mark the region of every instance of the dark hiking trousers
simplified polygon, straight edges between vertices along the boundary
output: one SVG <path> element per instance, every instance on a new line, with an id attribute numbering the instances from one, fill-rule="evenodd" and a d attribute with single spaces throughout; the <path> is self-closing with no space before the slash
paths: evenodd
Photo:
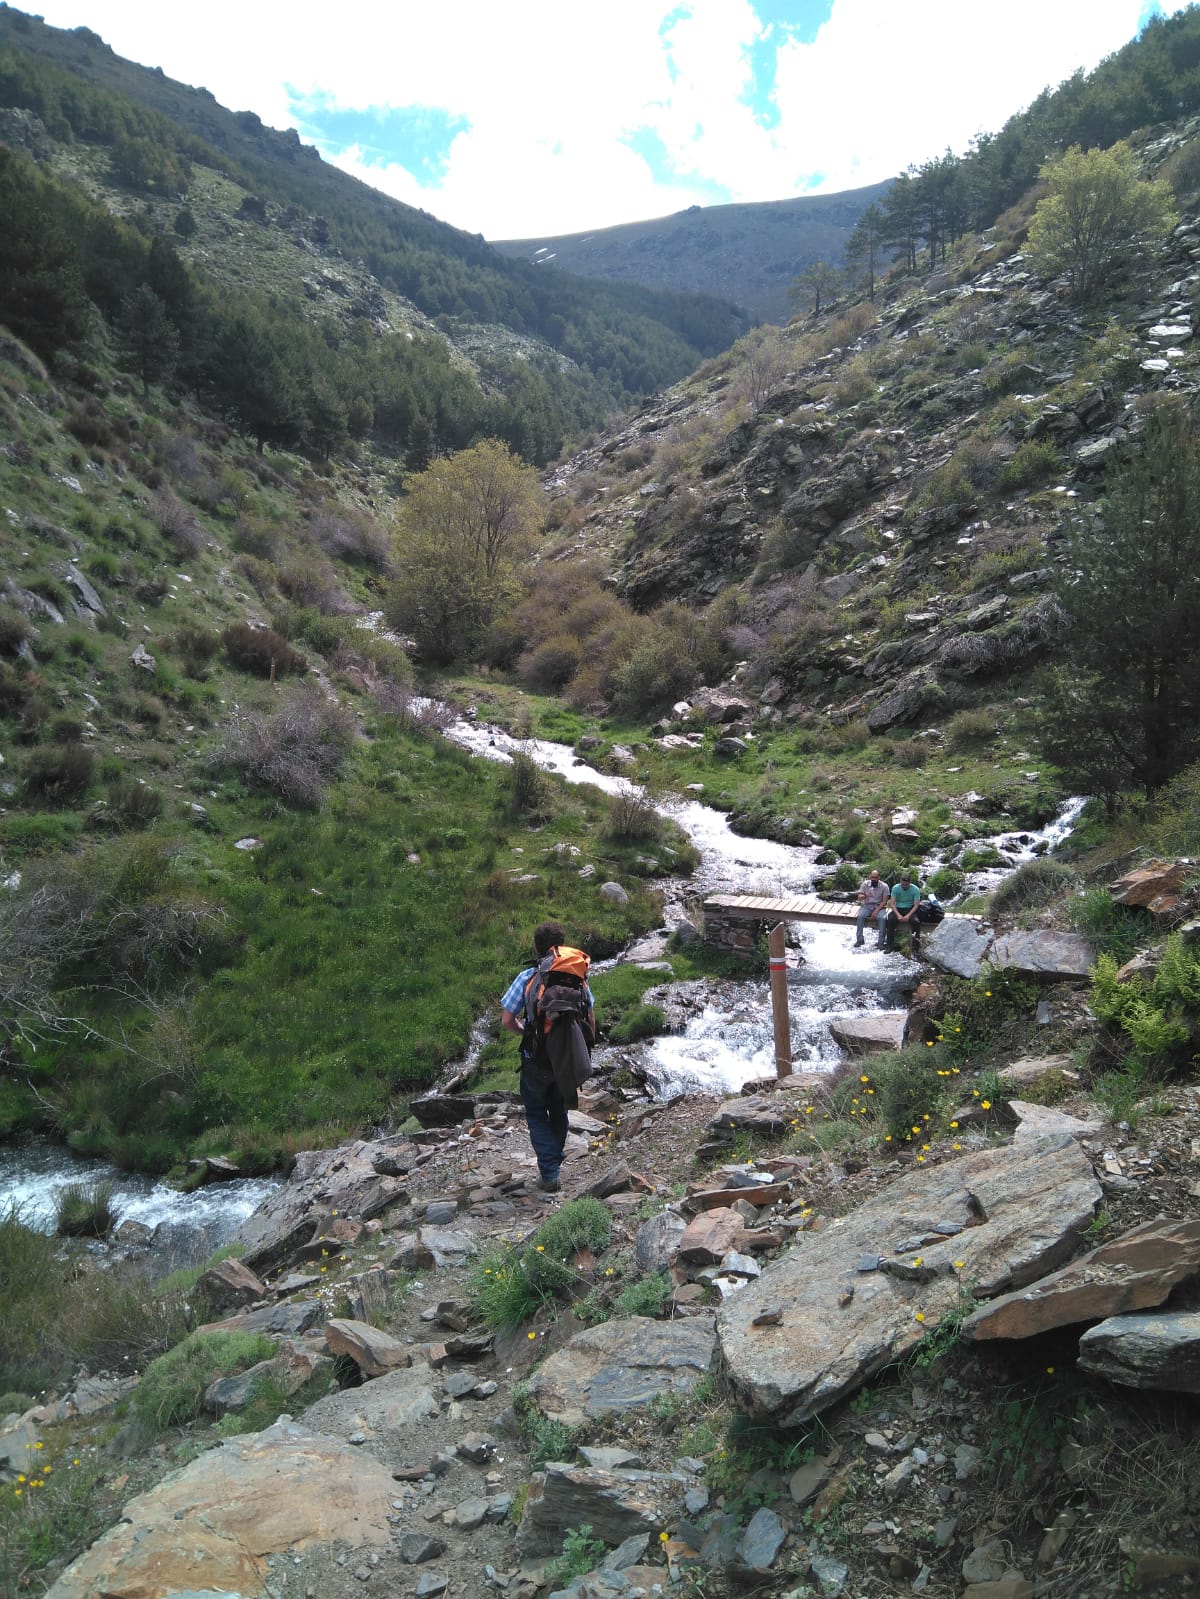
<path id="1" fill-rule="evenodd" d="M 547 1181 L 558 1177 L 563 1157 L 568 1128 L 568 1115 L 562 1096 L 551 1073 L 523 1060 L 520 1071 L 519 1088 L 532 1145 L 542 1180 Z"/>

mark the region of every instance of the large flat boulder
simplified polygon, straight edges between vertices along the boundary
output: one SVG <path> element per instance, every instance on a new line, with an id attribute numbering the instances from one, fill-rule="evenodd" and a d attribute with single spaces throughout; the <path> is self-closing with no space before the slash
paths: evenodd
<path id="1" fill-rule="evenodd" d="M 309 1407 L 303 1417 L 305 1424 L 340 1439 L 365 1435 L 369 1447 L 376 1448 L 384 1455 L 403 1453 L 412 1427 L 437 1415 L 440 1408 L 430 1368 L 421 1362 L 409 1368 L 400 1368 L 362 1384 L 326 1395 Z"/>
<path id="2" fill-rule="evenodd" d="M 1095 961 L 1095 951 L 1087 940 L 1078 934 L 1048 930 L 1013 931 L 996 938 L 988 955 L 989 964 L 997 968 L 1012 971 L 1018 975 L 1041 981 L 1057 981 L 1086 978 Z"/>
<path id="3" fill-rule="evenodd" d="M 948 916 L 938 925 L 925 933 L 922 940 L 924 957 L 931 964 L 954 975 L 970 980 L 979 976 L 993 943 L 994 933 L 991 929 L 980 930 L 973 921 L 961 916 Z"/>
<path id="4" fill-rule="evenodd" d="M 831 1018 L 829 1024 L 831 1035 L 836 1042 L 853 1055 L 895 1050 L 902 1047 L 908 1012 L 901 1010 Z"/>
<path id="5" fill-rule="evenodd" d="M 1005 1295 L 971 1314 L 963 1323 L 963 1332 L 976 1340 L 1027 1338 L 1063 1326 L 1103 1318 L 1162 1304 L 1178 1284 L 1200 1274 L 1200 1220 L 1183 1221 L 1160 1218 L 1138 1225 L 1026 1289 Z"/>
<path id="6" fill-rule="evenodd" d="M 1079 1367 L 1127 1387 L 1200 1394 L 1200 1310 L 1180 1311 L 1112 1317 L 1087 1330 L 1080 1339 Z"/>
<path id="7" fill-rule="evenodd" d="M 661 1394 L 685 1395 L 710 1368 L 715 1349 L 715 1334 L 711 1315 L 666 1322 L 640 1317 L 617 1319 L 585 1329 L 548 1357 L 529 1381 L 527 1398 L 542 1414 L 570 1426 L 643 1406 Z"/>
<path id="8" fill-rule="evenodd" d="M 906 1355 L 958 1300 L 964 1286 L 983 1299 L 1023 1287 L 1063 1265 L 1075 1252 L 1103 1194 L 1076 1140 L 1030 1138 L 908 1173 L 851 1213 L 819 1231 L 799 1234 L 788 1253 L 767 1265 L 760 1278 L 724 1303 L 717 1314 L 717 1331 L 728 1374 L 741 1400 L 751 1412 L 785 1426 L 797 1424 L 829 1407 L 886 1365 Z"/>
<path id="9" fill-rule="evenodd" d="M 236 1437 L 198 1458 L 125 1506 L 121 1521 L 67 1569 L 49 1591 L 48 1599 L 160 1599 L 186 1590 L 261 1596 L 270 1580 L 269 1558 L 336 1542 L 354 1549 L 387 1549 L 392 1537 L 387 1517 L 394 1488 L 389 1469 L 362 1451 L 283 1419 L 264 1432 Z"/>

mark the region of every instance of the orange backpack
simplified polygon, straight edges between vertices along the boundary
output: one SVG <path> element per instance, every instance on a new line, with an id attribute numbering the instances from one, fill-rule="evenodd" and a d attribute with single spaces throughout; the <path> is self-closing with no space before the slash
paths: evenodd
<path id="1" fill-rule="evenodd" d="M 585 1023 L 590 1009 L 585 989 L 590 967 L 590 958 L 584 951 L 568 946 L 559 946 L 552 949 L 538 962 L 526 984 L 524 1000 L 525 1025 L 538 1039 L 548 1033 L 558 1015 L 573 1013 Z M 577 1003 L 563 1005 L 563 995 L 557 995 L 553 1011 L 548 1013 L 546 1007 L 547 993 L 549 989 L 570 990 L 578 995 Z"/>

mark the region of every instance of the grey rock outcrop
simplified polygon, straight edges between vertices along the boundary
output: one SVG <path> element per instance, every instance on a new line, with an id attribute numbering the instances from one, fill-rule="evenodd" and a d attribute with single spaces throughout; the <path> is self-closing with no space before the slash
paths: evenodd
<path id="1" fill-rule="evenodd" d="M 698 1316 L 668 1323 L 641 1317 L 624 1318 L 589 1327 L 548 1358 L 529 1381 L 528 1400 L 544 1415 L 569 1426 L 639 1407 L 661 1394 L 684 1395 L 708 1372 L 716 1346 L 712 1317 Z"/>
<path id="2" fill-rule="evenodd" d="M 1062 1326 L 1162 1304 L 1178 1284 L 1200 1274 L 1200 1221 L 1174 1221 L 1160 1219 L 1139 1225 L 1024 1290 L 1004 1295 L 966 1318 L 962 1331 L 977 1340 L 1029 1337 Z"/>
<path id="3" fill-rule="evenodd" d="M 1102 1196 L 1089 1163 L 1074 1140 L 1033 1140 L 989 1150 L 898 1179 L 851 1214 L 819 1232 L 799 1235 L 789 1252 L 767 1266 L 761 1277 L 723 1304 L 716 1319 L 721 1349 L 732 1384 L 749 1411 L 792 1426 L 825 1409 L 884 1366 L 902 1358 L 958 1299 L 961 1284 L 970 1284 L 977 1296 L 990 1297 L 1031 1283 L 1070 1259 Z M 857 1268 L 864 1257 L 879 1259 L 879 1268 L 862 1274 Z"/>
<path id="4" fill-rule="evenodd" d="M 1080 1339 L 1079 1367 L 1129 1388 L 1200 1394 L 1200 1310 L 1184 1310 L 1112 1317 L 1087 1330 Z"/>
<path id="5" fill-rule="evenodd" d="M 1087 940 L 1076 934 L 1043 930 L 1015 932 L 997 937 L 988 955 L 989 962 L 997 968 L 1013 971 L 1019 975 L 1045 981 L 1084 978 L 1095 963 L 1095 951 Z"/>
<path id="6" fill-rule="evenodd" d="M 546 1555 L 560 1550 L 564 1528 L 588 1524 L 596 1537 L 609 1545 L 617 1545 L 630 1536 L 656 1532 L 677 1518 L 690 1480 L 681 1474 L 634 1471 L 605 1471 L 553 1462 L 533 1478 L 516 1538 L 519 1547 L 526 1556 Z"/>

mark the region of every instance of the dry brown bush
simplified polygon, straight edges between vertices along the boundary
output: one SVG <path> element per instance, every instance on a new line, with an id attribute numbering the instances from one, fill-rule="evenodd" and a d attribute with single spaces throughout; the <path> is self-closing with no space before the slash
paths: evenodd
<path id="1" fill-rule="evenodd" d="M 250 781 L 279 795 L 287 802 L 308 809 L 320 808 L 328 783 L 340 769 L 355 737 L 356 725 L 352 713 L 329 699 L 314 685 L 294 685 L 281 698 L 278 708 L 271 713 L 236 708 L 229 719 L 220 760 Z"/>

